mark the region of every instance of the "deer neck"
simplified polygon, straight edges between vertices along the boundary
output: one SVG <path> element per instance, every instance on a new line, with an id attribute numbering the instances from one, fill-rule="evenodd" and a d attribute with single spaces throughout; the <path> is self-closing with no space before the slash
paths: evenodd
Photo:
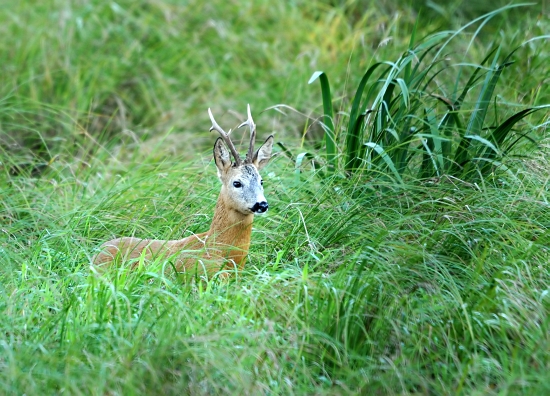
<path id="1" fill-rule="evenodd" d="M 235 261 L 236 264 L 240 266 L 244 263 L 244 259 L 248 252 L 250 244 L 252 226 L 254 214 L 243 214 L 237 211 L 230 206 L 227 201 L 222 190 L 218 199 L 214 215 L 210 229 L 207 233 L 208 240 L 212 248 L 221 249 L 231 247 L 235 249 L 228 249 L 226 257 Z"/>

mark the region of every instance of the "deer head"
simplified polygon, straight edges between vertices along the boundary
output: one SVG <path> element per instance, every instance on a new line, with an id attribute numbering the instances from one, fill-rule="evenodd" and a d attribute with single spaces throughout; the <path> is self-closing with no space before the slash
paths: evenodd
<path id="1" fill-rule="evenodd" d="M 273 135 L 269 136 L 260 148 L 254 152 L 254 146 L 256 134 L 256 128 L 251 115 L 249 104 L 247 110 L 248 120 L 244 122 L 237 128 L 248 126 L 250 130 L 250 141 L 248 151 L 243 162 L 230 138 L 231 130 L 225 132 L 216 122 L 209 108 L 208 111 L 212 124 L 210 131 L 215 130 L 221 135 L 216 141 L 213 149 L 214 157 L 218 172 L 218 176 L 222 183 L 221 195 L 225 198 L 229 208 L 243 214 L 260 214 L 268 211 L 268 204 L 264 195 L 263 182 L 259 172 L 270 160 L 273 144 Z M 235 160 L 231 160 L 230 151 Z"/>

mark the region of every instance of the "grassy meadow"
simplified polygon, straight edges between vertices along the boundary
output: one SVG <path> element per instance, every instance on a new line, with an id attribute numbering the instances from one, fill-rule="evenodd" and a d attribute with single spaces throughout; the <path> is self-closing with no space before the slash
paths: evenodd
<path id="1" fill-rule="evenodd" d="M 530 4 L 449 2 L 445 7 L 422 1 L 186 1 L 148 0 L 112 2 L 47 0 L 22 2 L 8 1 L 0 10 L 0 394 L 131 395 L 135 394 L 518 395 L 550 395 L 550 121 L 549 12 L 547 3 Z M 215 137 L 206 111 L 210 107 L 222 128 L 234 128 L 245 119 L 248 102 L 258 127 L 258 141 L 274 133 L 277 154 L 262 173 L 270 212 L 255 219 L 246 270 L 227 281 L 188 282 L 162 269 L 167 265 L 161 259 L 133 272 L 121 267 L 100 275 L 90 265 L 100 243 L 116 236 L 175 239 L 208 230 L 220 186 L 211 152 Z"/>

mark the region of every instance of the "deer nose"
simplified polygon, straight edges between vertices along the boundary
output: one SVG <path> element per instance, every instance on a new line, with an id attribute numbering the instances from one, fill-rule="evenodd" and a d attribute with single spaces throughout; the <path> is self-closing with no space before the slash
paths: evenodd
<path id="1" fill-rule="evenodd" d="M 265 201 L 261 201 L 263 202 L 259 202 L 255 203 L 253 207 L 252 206 L 252 211 L 256 213 L 263 213 L 267 211 L 268 209 L 268 203 Z"/>

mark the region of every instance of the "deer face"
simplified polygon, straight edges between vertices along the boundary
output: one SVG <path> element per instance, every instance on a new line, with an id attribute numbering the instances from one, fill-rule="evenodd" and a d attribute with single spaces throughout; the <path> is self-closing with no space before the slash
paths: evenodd
<path id="1" fill-rule="evenodd" d="M 262 214 L 268 210 L 268 204 L 264 195 L 263 182 L 259 172 L 268 162 L 271 156 L 273 141 L 273 136 L 270 136 L 254 155 L 252 161 L 239 164 L 232 162 L 229 152 L 223 143 L 222 138 L 218 138 L 214 147 L 214 156 L 218 172 L 218 176 L 222 182 L 222 193 L 229 207 L 243 214 Z"/>

